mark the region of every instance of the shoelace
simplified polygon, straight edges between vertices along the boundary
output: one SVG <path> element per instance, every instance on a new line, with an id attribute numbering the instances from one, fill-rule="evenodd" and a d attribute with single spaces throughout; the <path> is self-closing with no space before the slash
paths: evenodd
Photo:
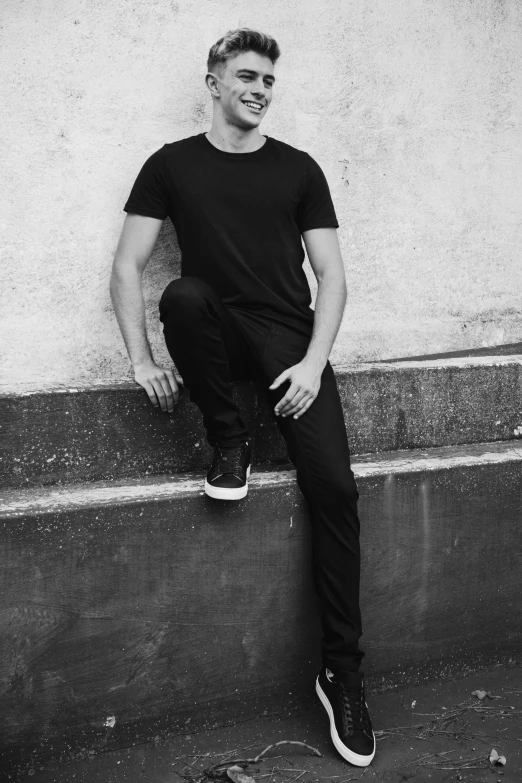
<path id="1" fill-rule="evenodd" d="M 239 478 L 241 473 L 241 463 L 242 451 L 241 447 L 223 450 L 218 446 L 217 448 L 219 456 L 216 466 L 216 470 L 221 474 L 232 474 Z"/>
<path id="2" fill-rule="evenodd" d="M 364 698 L 364 690 L 350 690 L 345 687 L 342 682 L 339 682 L 339 691 L 345 724 L 349 734 L 352 734 L 355 730 L 360 730 L 369 732 L 368 718 Z"/>

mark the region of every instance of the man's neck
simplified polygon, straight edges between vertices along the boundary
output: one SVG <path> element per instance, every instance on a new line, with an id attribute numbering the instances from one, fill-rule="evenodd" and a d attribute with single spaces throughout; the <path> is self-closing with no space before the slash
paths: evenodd
<path id="1" fill-rule="evenodd" d="M 254 152 L 264 146 L 267 138 L 261 135 L 258 128 L 246 131 L 236 127 L 219 123 L 213 122 L 211 129 L 206 135 L 207 138 L 214 146 L 223 151 L 233 153 L 245 153 Z"/>

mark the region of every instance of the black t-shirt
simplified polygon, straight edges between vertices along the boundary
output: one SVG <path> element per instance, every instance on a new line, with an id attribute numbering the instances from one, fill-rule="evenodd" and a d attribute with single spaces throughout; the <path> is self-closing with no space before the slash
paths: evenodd
<path id="1" fill-rule="evenodd" d="M 304 255 L 301 234 L 310 228 L 339 227 L 327 183 L 321 168 L 307 153 L 269 137 L 260 149 L 249 153 L 230 153 L 219 150 L 202 133 L 164 146 L 146 161 L 137 178 L 125 207 L 125 211 L 159 219 L 170 217 L 175 227 L 182 256 L 181 275 L 202 279 L 212 287 L 230 311 L 243 312 L 287 324 L 310 335 L 313 322 L 310 291 L 303 267 Z"/>

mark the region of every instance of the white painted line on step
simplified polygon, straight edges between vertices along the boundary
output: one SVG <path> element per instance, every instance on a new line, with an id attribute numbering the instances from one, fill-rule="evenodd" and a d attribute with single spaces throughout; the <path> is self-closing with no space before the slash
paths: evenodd
<path id="1" fill-rule="evenodd" d="M 163 478 L 154 480 L 146 479 L 142 482 L 120 484 L 104 482 L 43 489 L 13 492 L 0 507 L 0 513 L 10 510 L 23 513 L 32 508 L 40 513 L 49 512 L 65 507 L 70 508 L 140 501 L 147 502 L 186 495 L 191 496 L 203 489 L 201 478 L 173 477 L 170 481 Z"/>
<path id="2" fill-rule="evenodd" d="M 370 371 L 393 372 L 397 373 L 401 370 L 441 369 L 458 367 L 463 368 L 516 365 L 522 365 L 522 354 L 517 354 L 493 356 L 491 355 L 483 356 L 453 357 L 434 359 L 412 360 L 403 360 L 392 362 L 372 362 L 353 364 L 344 363 L 334 366 L 334 372 L 366 373 Z"/>
<path id="3" fill-rule="evenodd" d="M 204 476 L 192 474 L 182 474 L 172 477 L 160 476 L 126 482 L 104 482 L 38 489 L 6 491 L 0 506 L 0 517 L 22 516 L 27 513 L 38 514 L 91 507 L 141 502 L 146 503 L 168 499 L 193 498 L 200 495 L 204 501 Z M 505 442 L 375 454 L 355 458 L 352 467 L 355 475 L 358 479 L 394 474 L 407 474 L 443 470 L 448 471 L 454 468 L 512 463 L 522 463 L 522 444 L 518 446 L 511 442 Z M 250 490 L 275 487 L 293 486 L 295 482 L 295 470 L 252 472 L 249 482 Z"/>
<path id="4" fill-rule="evenodd" d="M 14 385 L 8 383 L 0 384 L 0 397 L 26 397 L 34 395 L 49 394 L 79 394 L 83 392 L 102 391 L 107 391 L 111 392 L 120 389 L 133 391 L 137 391 L 140 389 L 139 385 L 130 379 L 126 378 L 118 379 L 95 379 L 88 382 L 81 382 L 67 384 L 59 383 L 22 383 Z"/>
<path id="5" fill-rule="evenodd" d="M 204 494 L 204 476 L 181 474 L 167 479 L 163 476 L 144 479 L 126 483 L 120 482 L 106 482 L 27 490 L 14 490 L 6 492 L 0 505 L 0 516 L 21 515 L 30 511 L 36 513 L 48 513 L 68 507 L 67 509 L 138 502 L 149 502 Z M 287 484 L 295 481 L 295 471 L 253 472 L 248 486 L 259 488 Z"/>
<path id="6" fill-rule="evenodd" d="M 476 445 L 469 447 L 446 447 L 439 449 L 426 449 L 421 451 L 417 450 L 409 452 L 394 452 L 394 457 L 387 459 L 381 457 L 385 455 L 369 455 L 368 461 L 354 461 L 352 467 L 355 475 L 359 478 L 382 475 L 417 472 L 430 472 L 440 470 L 449 470 L 460 467 L 487 465 L 515 462 L 522 462 L 522 446 L 515 446 L 502 443 L 502 447 L 498 449 L 479 451 Z M 487 444 L 492 446 L 497 444 Z"/>

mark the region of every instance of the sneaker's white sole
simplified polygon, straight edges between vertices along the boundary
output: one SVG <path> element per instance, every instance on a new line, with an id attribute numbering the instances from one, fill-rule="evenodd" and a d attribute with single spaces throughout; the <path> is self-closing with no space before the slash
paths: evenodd
<path id="1" fill-rule="evenodd" d="M 330 728 L 332 740 L 336 749 L 343 758 L 354 765 L 364 767 L 369 765 L 373 759 L 375 754 L 375 734 L 374 737 L 374 752 L 369 756 L 364 756 L 353 752 L 343 744 L 337 732 L 332 708 L 329 701 L 319 683 L 319 678 L 316 679 L 316 691 L 322 703 L 328 714 L 330 721 Z"/>
<path id="2" fill-rule="evenodd" d="M 215 499 L 226 500 L 238 500 L 244 498 L 248 492 L 248 479 L 250 475 L 250 471 L 251 465 L 247 469 L 247 481 L 245 486 L 237 488 L 226 488 L 214 487 L 205 480 L 205 493 L 206 495 Z"/>

